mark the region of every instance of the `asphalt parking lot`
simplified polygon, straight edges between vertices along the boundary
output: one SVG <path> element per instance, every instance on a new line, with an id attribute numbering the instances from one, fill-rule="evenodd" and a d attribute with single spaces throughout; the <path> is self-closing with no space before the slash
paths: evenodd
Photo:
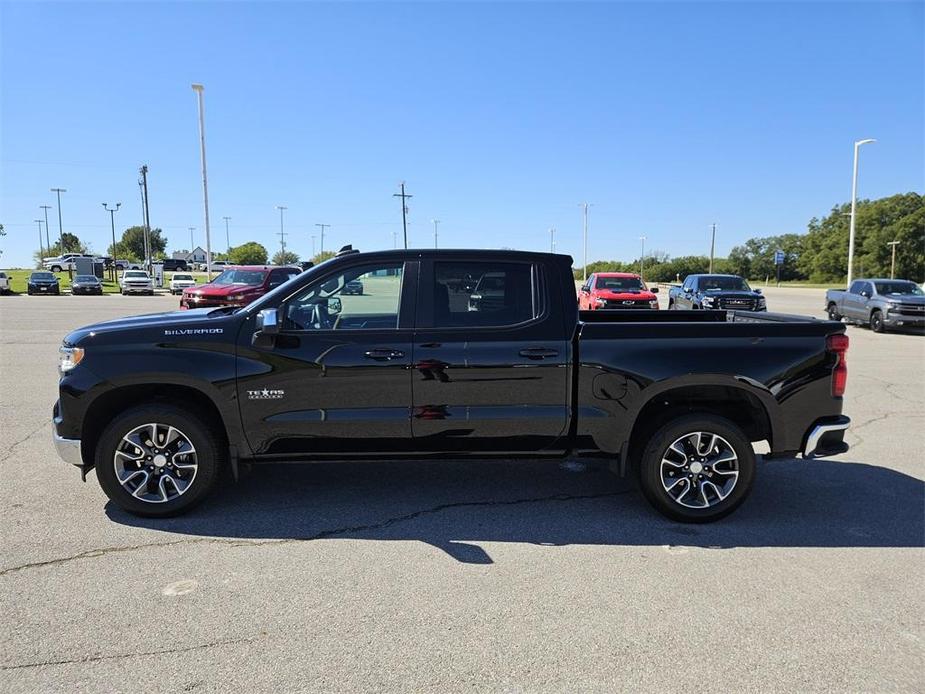
<path id="1" fill-rule="evenodd" d="M 852 328 L 846 413 L 853 418 L 849 452 L 831 460 L 763 463 L 751 499 L 730 518 L 708 526 L 682 526 L 655 515 L 630 483 L 588 466 L 529 462 L 360 463 L 259 468 L 185 517 L 160 521 L 135 518 L 109 506 L 92 473 L 86 484 L 53 453 L 49 420 L 57 385 L 56 356 L 61 337 L 73 327 L 122 315 L 173 309 L 177 297 L 0 297 L 0 615 L 0 690 L 6 692 L 71 691 L 457 691 L 616 691 L 922 691 L 925 686 L 925 553 L 925 337 Z M 771 310 L 822 316 L 822 289 L 766 289 Z"/>

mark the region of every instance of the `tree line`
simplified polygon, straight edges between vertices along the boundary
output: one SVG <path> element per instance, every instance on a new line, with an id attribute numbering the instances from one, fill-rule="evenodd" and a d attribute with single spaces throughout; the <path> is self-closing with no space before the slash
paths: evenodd
<path id="1" fill-rule="evenodd" d="M 727 258 L 714 258 L 714 272 L 735 274 L 754 280 L 774 279 L 776 275 L 774 256 L 777 250 L 784 251 L 784 263 L 781 268 L 781 279 L 828 283 L 843 282 L 846 278 L 850 217 L 850 202 L 834 206 L 826 217 L 810 219 L 806 232 L 751 238 L 732 249 Z M 897 240 L 895 277 L 925 282 L 925 196 L 911 192 L 874 200 L 862 200 L 857 203 L 854 272 L 857 277 L 890 277 L 892 252 L 888 243 Z M 640 258 L 630 261 L 596 261 L 588 264 L 588 272 L 643 272 L 646 281 L 673 282 L 690 274 L 709 272 L 709 257 L 705 255 L 674 257 L 656 251 L 646 255 L 641 264 Z M 575 272 L 576 279 L 581 279 L 582 271 L 580 267 Z"/>

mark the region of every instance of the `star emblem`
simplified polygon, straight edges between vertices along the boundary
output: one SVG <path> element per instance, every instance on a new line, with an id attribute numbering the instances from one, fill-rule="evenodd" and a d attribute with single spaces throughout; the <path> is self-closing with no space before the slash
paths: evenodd
<path id="1" fill-rule="evenodd" d="M 268 397 L 269 395 L 270 394 L 268 389 L 263 389 L 262 392 L 263 397 Z"/>

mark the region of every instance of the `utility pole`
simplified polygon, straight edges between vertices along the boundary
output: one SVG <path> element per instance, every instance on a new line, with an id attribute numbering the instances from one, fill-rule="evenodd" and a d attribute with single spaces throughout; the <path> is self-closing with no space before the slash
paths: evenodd
<path id="1" fill-rule="evenodd" d="M 847 266 L 847 282 L 846 286 L 850 288 L 853 278 L 853 263 L 855 240 L 856 205 L 857 191 L 858 167 L 858 157 L 860 145 L 872 143 L 877 141 L 874 139 L 865 139 L 854 142 L 854 155 L 851 202 L 848 261 Z"/>
<path id="2" fill-rule="evenodd" d="M 583 209 L 583 281 L 587 282 L 588 248 L 588 210 L 592 203 L 584 202 L 579 204 Z"/>
<path id="3" fill-rule="evenodd" d="M 393 248 L 397 250 L 397 231 L 393 231 L 392 233 L 393 237 Z"/>
<path id="4" fill-rule="evenodd" d="M 111 253 L 112 251 L 111 275 L 114 283 L 117 282 L 118 278 L 116 263 L 116 247 L 114 221 L 114 214 L 121 206 L 121 202 L 117 203 L 114 208 L 110 208 L 107 203 L 103 202 L 102 205 L 106 211 L 110 212 L 111 220 L 112 246 Z"/>
<path id="5" fill-rule="evenodd" d="M 147 182 L 147 175 L 148 169 L 147 165 L 142 165 L 140 169 L 141 179 L 139 183 L 141 187 L 142 192 L 144 223 L 144 242 L 145 256 L 144 263 L 149 275 L 153 274 L 152 262 L 153 250 L 150 236 L 151 232 L 149 210 L 149 202 Z"/>
<path id="6" fill-rule="evenodd" d="M 44 213 L 45 229 L 46 250 L 51 254 L 51 247 L 49 235 L 48 213 L 48 209 L 51 209 L 51 206 L 45 205 L 39 205 L 40 209 L 43 209 Z"/>
<path id="7" fill-rule="evenodd" d="M 223 219 L 225 221 L 226 233 L 226 253 L 230 251 L 231 247 L 230 245 L 229 222 L 232 218 L 228 216 L 224 216 Z"/>
<path id="8" fill-rule="evenodd" d="M 645 242 L 647 238 L 646 236 L 640 236 L 641 244 L 640 269 L 640 278 L 644 280 L 644 256 Z"/>
<path id="9" fill-rule="evenodd" d="M 44 269 L 44 251 L 42 245 L 42 219 L 33 220 L 38 223 L 39 245 L 40 243 L 39 252 L 39 266 Z"/>
<path id="10" fill-rule="evenodd" d="M 896 246 L 901 242 L 897 240 L 892 241 L 886 244 L 891 247 L 891 268 L 890 279 L 894 279 L 895 277 Z"/>
<path id="11" fill-rule="evenodd" d="M 555 254 L 556 245 L 555 238 L 556 228 L 549 228 L 550 238 L 550 252 Z"/>
<path id="12" fill-rule="evenodd" d="M 438 225 L 441 221 L 437 219 L 432 219 L 432 223 L 434 224 L 434 248 L 437 249 L 438 247 Z"/>
<path id="13" fill-rule="evenodd" d="M 414 196 L 405 193 L 405 183 L 403 180 L 400 185 L 401 192 L 399 193 L 393 194 L 393 197 L 397 197 L 401 198 L 402 204 L 402 217 L 403 225 L 404 247 L 407 251 L 408 246 L 407 231 L 407 215 L 408 209 L 406 203 L 406 199 L 409 199 Z"/>
<path id="14" fill-rule="evenodd" d="M 57 203 L 59 222 L 60 251 L 59 255 L 65 253 L 63 238 L 63 228 L 60 196 L 62 192 L 67 192 L 66 189 L 60 188 L 52 188 L 50 192 L 56 192 L 57 196 Z M 71 264 L 69 262 L 68 267 L 68 272 L 69 278 L 72 278 Z"/>
<path id="15" fill-rule="evenodd" d="M 712 226 L 711 247 L 710 254 L 709 273 L 713 274 L 714 264 L 715 237 L 716 225 L 714 222 Z"/>
<path id="16" fill-rule="evenodd" d="M 211 252 L 210 227 L 208 197 L 206 157 L 204 126 L 204 116 L 203 85 L 194 83 L 190 87 L 197 93 L 198 99 L 199 126 L 203 195 L 206 248 L 207 272 L 211 281 L 211 269 L 212 263 Z"/>
<path id="17" fill-rule="evenodd" d="M 320 239 L 320 253 L 324 253 L 324 240 L 325 228 L 332 226 L 329 224 L 316 223 L 315 226 L 321 228 Z"/>
<path id="18" fill-rule="evenodd" d="M 194 233 L 195 227 L 191 226 L 187 228 L 190 233 L 190 252 L 192 253 L 195 246 L 194 245 Z"/>
<path id="19" fill-rule="evenodd" d="M 285 206 L 277 205 L 275 209 L 278 209 L 280 213 L 280 230 L 278 233 L 281 243 L 281 252 L 284 257 L 285 254 L 285 239 L 286 233 L 284 230 L 284 211 L 289 208 Z"/>

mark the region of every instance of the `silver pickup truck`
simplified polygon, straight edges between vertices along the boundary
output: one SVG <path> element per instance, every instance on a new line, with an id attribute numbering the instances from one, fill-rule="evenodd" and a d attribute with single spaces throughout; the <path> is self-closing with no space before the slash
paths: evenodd
<path id="1" fill-rule="evenodd" d="M 906 280 L 882 279 L 858 279 L 853 281 L 847 291 L 831 289 L 826 292 L 826 310 L 831 321 L 844 319 L 849 322 L 869 325 L 874 332 L 883 332 L 894 327 L 925 327 L 925 292 L 913 282 Z"/>

